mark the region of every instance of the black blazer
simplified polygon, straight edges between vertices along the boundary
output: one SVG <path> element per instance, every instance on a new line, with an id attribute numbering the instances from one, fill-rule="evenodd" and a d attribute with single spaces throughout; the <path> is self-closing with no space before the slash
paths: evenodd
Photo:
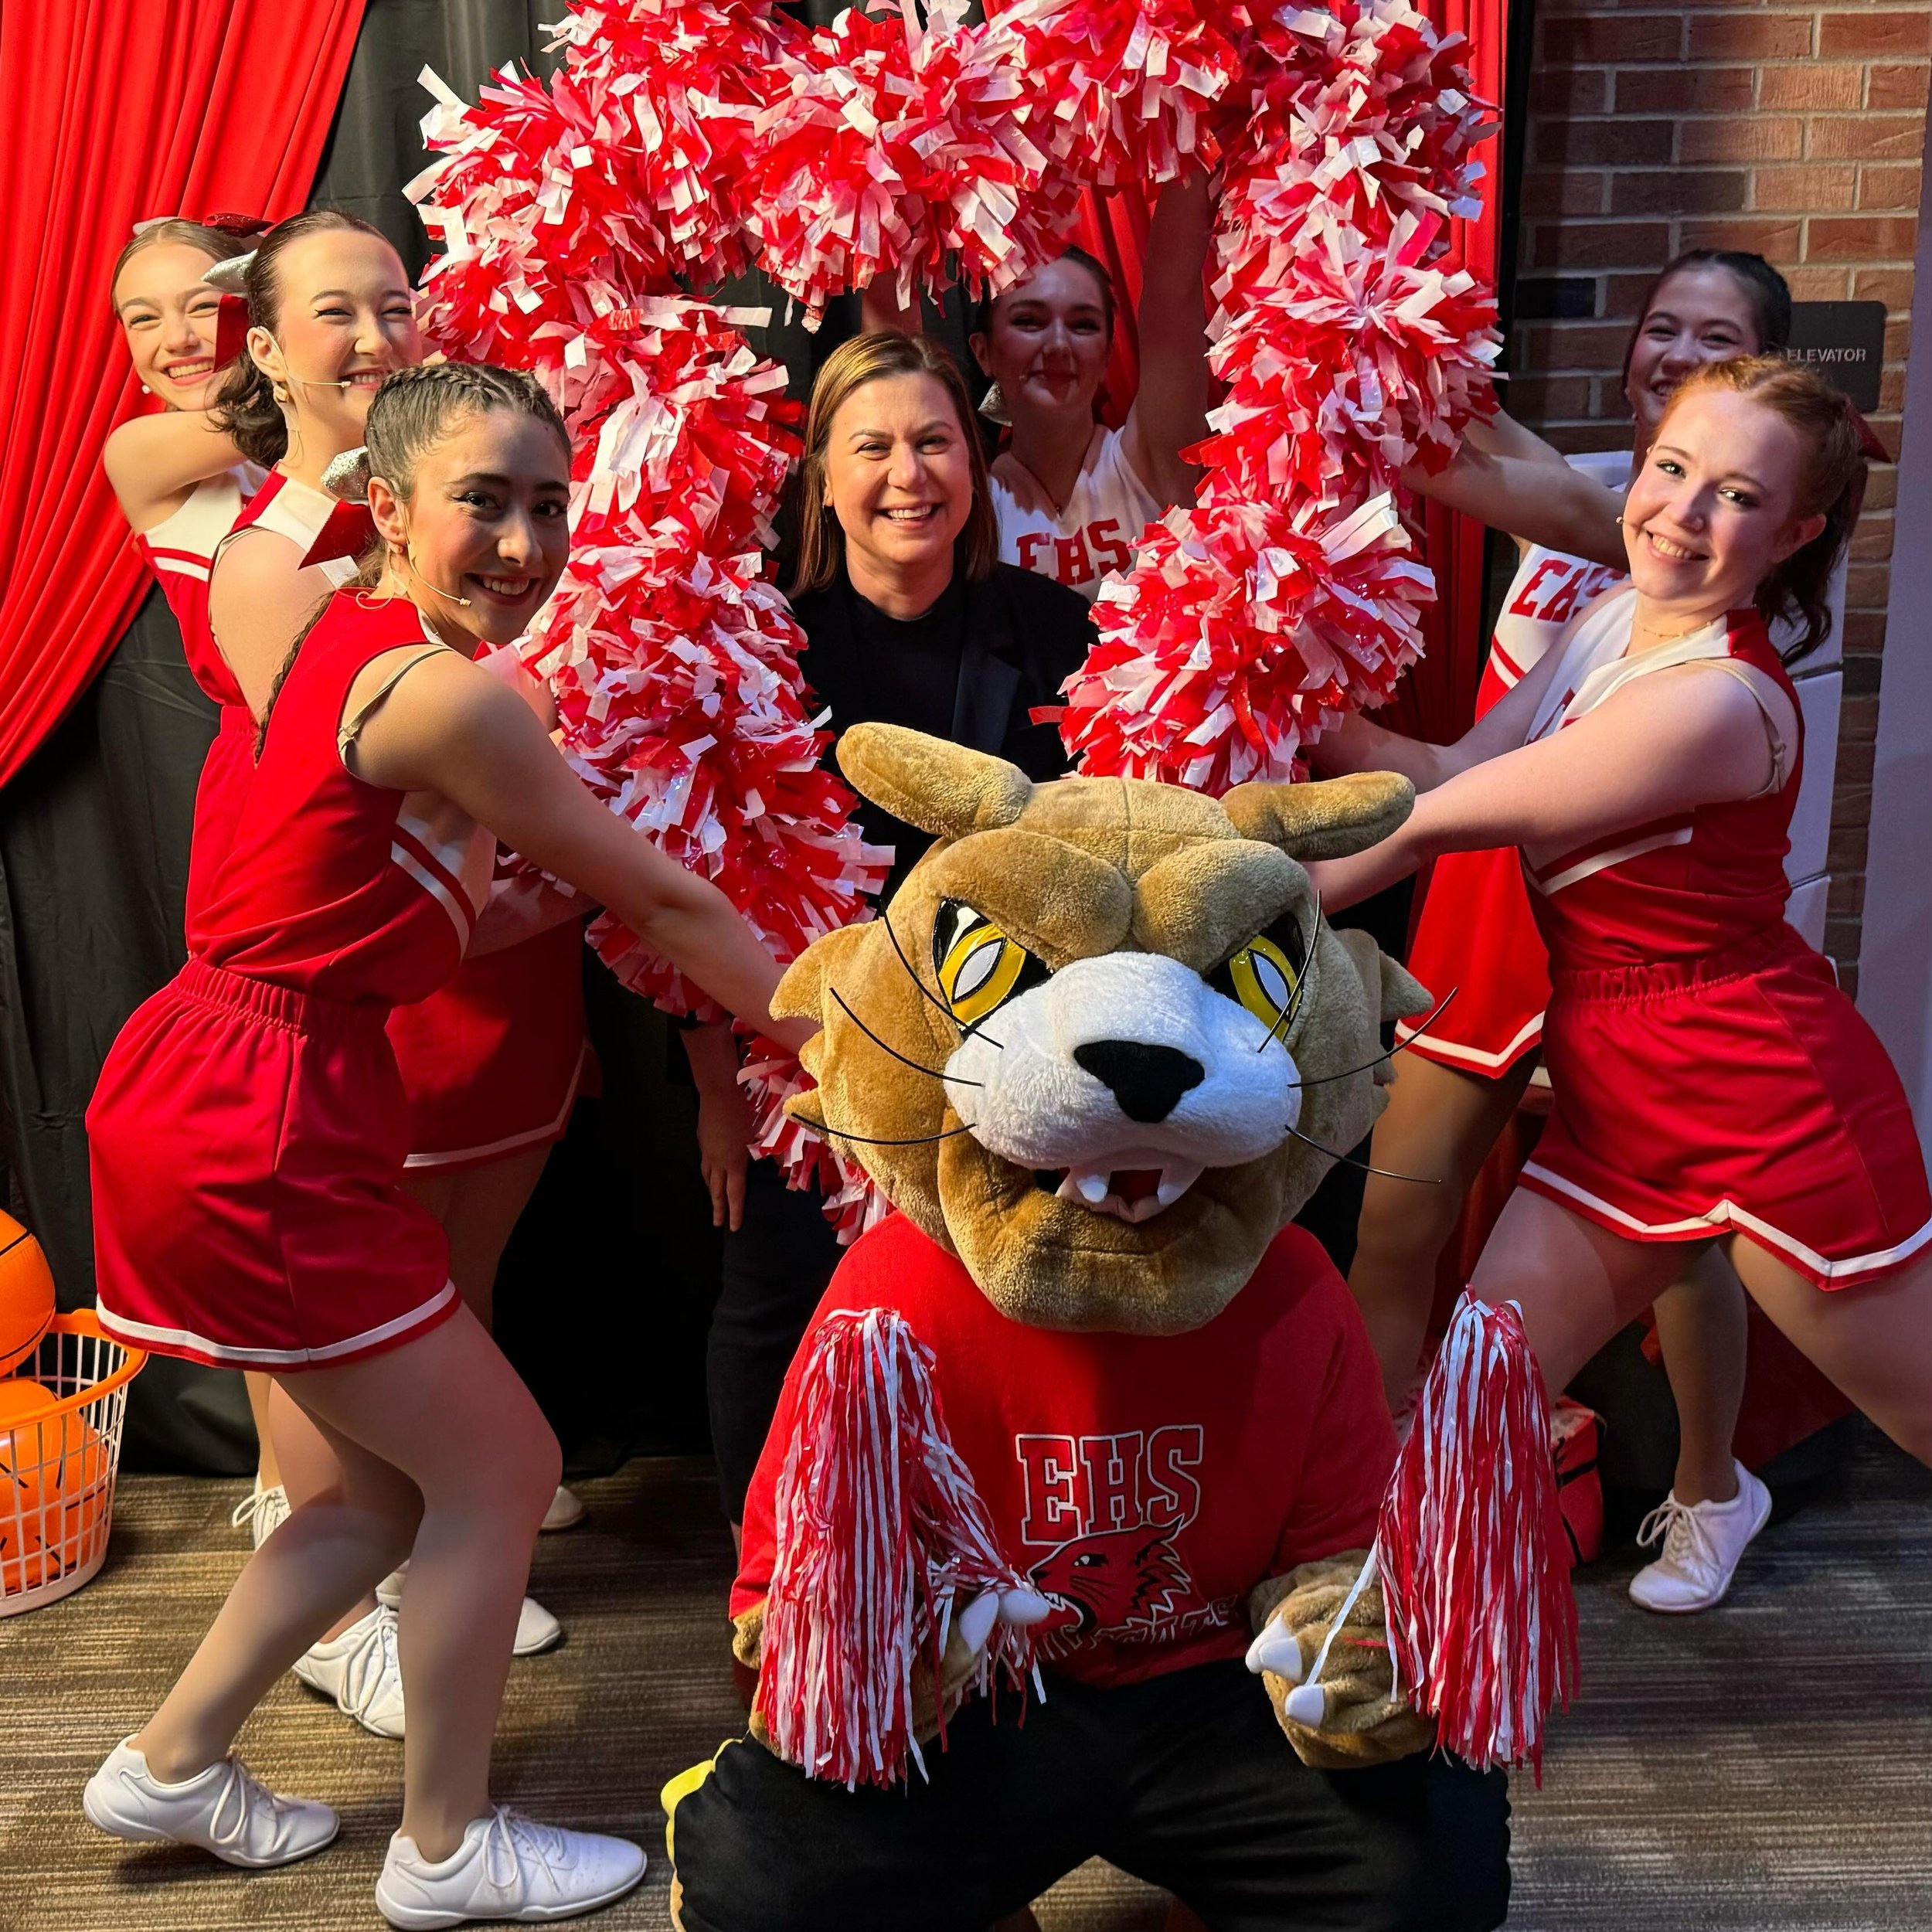
<path id="1" fill-rule="evenodd" d="M 966 584 L 962 649 L 950 735 L 954 742 L 1005 757 L 1038 781 L 1063 776 L 1070 767 L 1056 725 L 1033 723 L 1032 709 L 1063 704 L 1062 685 L 1082 664 L 1095 637 L 1089 606 L 1078 594 L 1036 573 L 1001 563 L 985 579 Z M 854 594 L 842 574 L 832 587 L 795 597 L 792 607 L 808 640 L 800 660 L 806 681 L 830 716 L 835 736 L 855 723 L 906 721 L 884 716 L 860 674 L 849 600 Z M 894 846 L 896 857 L 886 896 L 932 842 L 930 836 L 862 799 L 859 816 L 869 840 Z M 826 762 L 836 769 L 829 747 Z"/>

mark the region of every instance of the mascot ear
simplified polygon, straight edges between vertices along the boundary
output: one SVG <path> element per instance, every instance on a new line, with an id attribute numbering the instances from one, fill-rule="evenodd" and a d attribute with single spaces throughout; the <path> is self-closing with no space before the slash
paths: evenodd
<path id="1" fill-rule="evenodd" d="M 1276 846 L 1298 861 L 1338 859 L 1365 849 L 1389 835 L 1403 823 L 1413 809 L 1414 794 L 1410 780 L 1394 773 L 1365 773 L 1327 781 L 1293 784 L 1250 782 L 1233 787 L 1219 801 L 1230 821 L 1242 836 Z"/>
<path id="2" fill-rule="evenodd" d="M 941 837 L 951 838 L 1010 825 L 1019 817 L 1032 793 L 1032 783 L 1017 767 L 998 757 L 899 726 L 870 722 L 853 726 L 838 740 L 837 755 L 842 773 L 863 796 L 907 823 Z"/>

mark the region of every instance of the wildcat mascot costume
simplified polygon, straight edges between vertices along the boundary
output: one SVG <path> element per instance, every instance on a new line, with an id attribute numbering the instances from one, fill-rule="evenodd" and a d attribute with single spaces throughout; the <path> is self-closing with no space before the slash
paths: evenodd
<path id="1" fill-rule="evenodd" d="M 1397 1448 L 1372 1352 L 1343 1282 L 1293 1216 L 1381 1107 L 1380 1022 L 1426 1008 L 1424 991 L 1362 935 L 1325 925 L 1300 861 L 1358 851 L 1400 824 L 1413 795 L 1399 777 L 1238 787 L 1219 800 L 1151 781 L 1071 778 L 1038 786 L 998 758 L 880 724 L 843 737 L 839 763 L 858 790 L 936 839 L 881 917 L 818 940 L 785 975 L 774 1010 L 821 1022 L 794 1114 L 853 1150 L 896 1211 L 849 1250 L 795 1359 L 749 1501 L 733 1607 L 736 1657 L 760 1675 L 750 1730 L 666 1790 L 682 1932 L 985 1932 L 1094 1855 L 1176 1893 L 1212 1928 L 1487 1928 L 1502 1923 L 1509 1893 L 1504 1775 L 1432 1750 L 1447 1706 L 1417 1696 L 1437 1645 L 1395 1617 L 1386 1509 Z M 1535 1495 L 1500 1541 L 1539 1550 L 1553 1522 L 1553 1495 Z"/>

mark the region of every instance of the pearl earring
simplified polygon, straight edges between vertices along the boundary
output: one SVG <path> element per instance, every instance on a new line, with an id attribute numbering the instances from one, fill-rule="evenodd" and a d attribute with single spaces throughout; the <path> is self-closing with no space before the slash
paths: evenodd
<path id="1" fill-rule="evenodd" d="M 140 386 L 142 395 L 148 395 L 153 393 L 148 384 L 144 383 Z"/>

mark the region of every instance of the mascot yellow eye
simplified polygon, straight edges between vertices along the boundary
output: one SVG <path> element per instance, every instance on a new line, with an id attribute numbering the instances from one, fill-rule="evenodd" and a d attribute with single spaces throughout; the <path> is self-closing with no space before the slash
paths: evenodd
<path id="1" fill-rule="evenodd" d="M 1292 914 L 1286 915 L 1236 951 L 1207 976 L 1209 985 L 1240 1005 L 1278 1038 L 1291 1029 L 1307 983 L 1308 943 Z"/>
<path id="2" fill-rule="evenodd" d="M 984 916 L 961 901 L 944 902 L 934 930 L 934 958 L 941 992 L 953 1015 L 964 1026 L 975 1026 L 1015 995 L 1043 981 L 1049 975 L 1043 964 Z"/>

